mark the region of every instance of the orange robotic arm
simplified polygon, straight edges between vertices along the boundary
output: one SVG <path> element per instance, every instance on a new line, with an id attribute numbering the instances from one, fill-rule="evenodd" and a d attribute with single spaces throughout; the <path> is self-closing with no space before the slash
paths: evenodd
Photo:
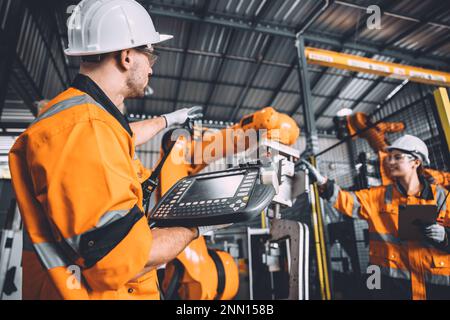
<path id="1" fill-rule="evenodd" d="M 295 121 L 290 117 L 277 111 L 271 107 L 267 107 L 261 110 L 246 116 L 238 123 L 228 128 L 213 131 L 205 129 L 194 131 L 194 138 L 183 136 L 179 138 L 161 170 L 160 183 L 157 191 L 157 198 L 161 196 L 183 177 L 197 173 L 210 163 L 223 157 L 238 152 L 243 151 L 249 147 L 251 134 L 260 134 L 264 137 L 290 146 L 297 140 L 300 131 Z M 177 257 L 177 261 L 168 264 L 166 268 L 166 276 L 162 285 L 165 290 L 172 286 L 172 279 L 177 278 L 177 293 L 181 299 L 232 299 L 237 293 L 239 282 L 238 268 L 233 258 L 227 252 L 207 250 L 205 239 L 201 237 L 195 240 Z"/>
<path id="2" fill-rule="evenodd" d="M 198 172 L 210 163 L 227 155 L 231 155 L 245 150 L 254 142 L 255 144 L 257 136 L 281 143 L 285 145 L 293 145 L 299 136 L 300 130 L 295 121 L 286 114 L 280 113 L 271 107 L 266 107 L 261 110 L 249 115 L 244 116 L 238 123 L 228 128 L 213 132 L 206 130 L 203 131 L 203 139 L 199 142 L 194 139 L 192 142 L 193 157 L 194 163 L 191 168 L 191 174 Z M 200 160 L 198 155 L 201 155 Z"/>
<path id="3" fill-rule="evenodd" d="M 231 155 L 244 150 L 250 146 L 250 141 L 252 134 L 259 134 L 269 139 L 288 145 L 294 144 L 299 136 L 300 130 L 295 121 L 286 114 L 280 113 L 271 107 L 266 107 L 261 110 L 249 115 L 244 116 L 240 122 L 230 127 L 219 130 L 212 130 L 205 128 L 198 128 L 194 133 L 194 137 L 180 136 L 165 163 L 161 171 L 160 179 L 160 186 L 157 193 L 158 198 L 168 190 L 180 179 L 186 176 L 197 173 L 214 161 L 222 158 L 226 155 Z"/>
<path id="4" fill-rule="evenodd" d="M 366 114 L 361 112 L 358 112 L 352 115 L 347 116 L 347 126 L 350 134 L 353 135 L 359 132 L 362 132 L 358 136 L 365 139 L 371 147 L 375 152 L 383 151 L 388 145 L 386 137 L 386 133 L 399 132 L 403 131 L 405 127 L 402 122 L 383 122 L 378 124 L 374 127 L 367 130 L 366 129 L 372 125 Z"/>

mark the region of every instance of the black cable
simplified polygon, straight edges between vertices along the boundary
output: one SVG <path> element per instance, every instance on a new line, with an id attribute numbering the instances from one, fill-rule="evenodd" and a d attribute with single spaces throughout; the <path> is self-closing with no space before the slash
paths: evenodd
<path id="1" fill-rule="evenodd" d="M 447 194 L 443 202 L 440 206 L 438 212 L 439 213 L 446 202 L 448 197 L 450 193 L 450 192 L 447 192 Z"/>
<path id="2" fill-rule="evenodd" d="M 144 214 L 148 218 L 148 212 L 150 204 L 150 200 L 153 193 L 159 184 L 159 176 L 161 171 L 164 164 L 171 152 L 177 141 L 171 141 L 174 142 L 170 144 L 168 149 L 163 151 L 165 152 L 150 176 L 147 180 L 142 183 L 143 196 L 143 200 Z M 184 124 L 183 124 L 182 128 L 187 129 L 192 135 L 194 128 L 194 120 L 188 118 Z"/>

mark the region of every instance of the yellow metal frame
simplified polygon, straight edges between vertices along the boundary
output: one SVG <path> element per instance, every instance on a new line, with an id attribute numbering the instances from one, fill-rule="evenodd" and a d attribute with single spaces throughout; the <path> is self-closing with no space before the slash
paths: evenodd
<path id="1" fill-rule="evenodd" d="M 393 63 L 381 61 L 354 55 L 347 54 L 326 50 L 309 47 L 305 47 L 305 53 L 308 63 L 348 70 L 362 72 L 400 79 L 408 79 L 413 82 L 417 82 L 439 86 L 450 86 L 450 73 Z"/>
<path id="2" fill-rule="evenodd" d="M 434 91 L 434 98 L 436 103 L 437 109 L 441 124 L 442 129 L 450 152 L 450 103 L 448 93 L 446 88 L 441 87 Z"/>
<path id="3" fill-rule="evenodd" d="M 331 300 L 331 292 L 329 275 L 328 264 L 328 259 L 327 254 L 325 237 L 324 230 L 324 225 L 322 216 L 322 212 L 318 189 L 317 184 L 314 184 L 311 190 L 310 198 L 312 211 L 312 222 L 314 234 L 316 254 L 319 277 L 319 281 L 321 290 L 321 294 L 322 300 Z M 315 157 L 311 157 L 310 161 L 312 165 L 317 166 Z"/>

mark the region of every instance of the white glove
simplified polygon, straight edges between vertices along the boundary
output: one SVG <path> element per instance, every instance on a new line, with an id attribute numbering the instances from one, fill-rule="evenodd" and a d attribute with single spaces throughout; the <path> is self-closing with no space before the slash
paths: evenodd
<path id="1" fill-rule="evenodd" d="M 166 119 L 167 127 L 169 127 L 173 125 L 180 125 L 185 123 L 187 119 L 193 119 L 191 120 L 199 119 L 203 116 L 202 111 L 202 107 L 198 106 L 194 106 L 196 107 L 189 108 L 185 108 L 178 110 L 175 111 L 171 113 L 165 114 L 162 116 Z"/>
<path id="2" fill-rule="evenodd" d="M 439 224 L 435 223 L 424 228 L 426 237 L 436 242 L 440 243 L 444 241 L 445 239 L 445 228 Z"/>
<path id="3" fill-rule="evenodd" d="M 310 178 L 320 186 L 325 184 L 326 183 L 328 179 L 319 172 L 316 167 L 315 167 L 308 162 L 304 160 L 299 161 L 308 169 Z"/>
<path id="4" fill-rule="evenodd" d="M 215 231 L 228 227 L 232 225 L 232 223 L 230 223 L 228 224 L 213 225 L 207 226 L 198 226 L 198 236 L 202 236 L 210 232 Z"/>

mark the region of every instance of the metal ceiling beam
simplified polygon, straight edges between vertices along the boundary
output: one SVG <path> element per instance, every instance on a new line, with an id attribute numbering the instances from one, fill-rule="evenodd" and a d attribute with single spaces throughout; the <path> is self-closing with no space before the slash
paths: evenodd
<path id="1" fill-rule="evenodd" d="M 448 44 L 450 40 L 450 32 L 447 32 L 445 36 L 443 36 L 440 40 L 436 42 L 430 47 L 419 53 L 417 56 L 418 57 L 422 56 L 427 55 L 433 52 L 437 49 L 443 46 Z"/>
<path id="2" fill-rule="evenodd" d="M 418 30 L 421 26 L 415 25 L 412 26 L 406 29 L 402 32 L 398 33 L 397 34 L 394 38 L 385 43 L 380 49 L 383 50 L 388 47 L 395 45 L 395 43 L 407 37 L 413 33 L 414 32 Z"/>
<path id="3" fill-rule="evenodd" d="M 219 82 L 211 83 L 211 81 L 200 79 L 187 78 L 183 78 L 183 81 L 209 85 L 212 84 L 218 86 L 222 85 L 240 88 L 243 86 L 237 83 L 227 82 Z M 253 85 L 249 88 L 251 89 L 274 92 L 272 96 L 276 93 L 280 94 L 281 93 L 288 94 L 299 95 L 299 92 L 295 90 L 277 90 L 273 88 Z M 157 79 L 171 80 L 178 81 L 179 78 L 174 76 L 157 75 L 153 75 L 152 78 Z M 312 97 L 327 98 L 331 98 L 328 96 L 316 93 L 312 93 Z M 357 101 L 357 99 L 345 98 L 339 98 L 339 100 L 353 102 Z M 371 104 L 379 104 L 375 101 L 370 101 L 364 100 L 360 102 Z M 266 106 L 274 104 L 272 103 L 267 103 L 262 105 Z M 197 101 L 196 104 L 201 104 L 201 102 Z M 373 81 L 369 79 L 365 79 L 363 80 Z M 318 82 L 317 79 L 314 83 Z"/>
<path id="4" fill-rule="evenodd" d="M 68 61 L 66 56 L 64 53 L 64 49 L 62 41 L 62 39 L 59 35 L 59 31 L 60 29 L 57 12 L 51 10 L 47 11 L 52 15 L 52 22 L 55 28 L 54 32 L 57 34 L 57 38 L 58 46 L 60 50 L 60 55 L 63 62 L 66 75 L 67 82 L 71 82 L 73 80 L 70 78 L 70 74 L 68 65 Z"/>
<path id="5" fill-rule="evenodd" d="M 349 109 L 354 110 L 360 103 L 364 103 L 364 97 L 365 97 L 369 94 L 381 83 L 381 79 L 383 79 L 383 77 L 379 77 L 378 79 L 372 82 L 362 94 L 357 98 L 355 102 L 354 101 L 350 107 L 349 105 Z"/>
<path id="6" fill-rule="evenodd" d="M 334 99 L 337 100 L 346 102 L 350 102 L 354 103 L 359 101 L 359 103 L 362 103 L 374 105 L 378 104 L 378 102 L 365 100 L 364 99 L 360 101 L 357 99 L 347 98 L 339 97 L 338 97 Z M 312 93 L 312 96 L 315 97 L 327 99 L 333 98 L 331 96 L 323 95 L 315 93 Z"/>
<path id="7" fill-rule="evenodd" d="M 316 87 L 323 77 L 326 75 L 328 68 L 324 68 L 319 74 L 316 78 L 311 84 L 310 86 L 311 88 L 311 95 L 314 97 L 319 95 L 317 95 L 313 94 L 314 91 Z M 295 104 L 293 109 L 287 113 L 291 116 L 292 116 L 301 108 L 303 107 L 301 101 L 299 101 L 299 102 Z M 299 96 L 299 100 L 301 97 L 301 93 Z M 308 72 L 310 71 L 308 68 Z"/>
<path id="8" fill-rule="evenodd" d="M 18 78 L 18 75 L 14 72 L 11 76 L 10 80 L 10 84 L 19 95 L 25 104 L 33 115 L 36 116 L 38 112 L 36 105 L 34 103 L 36 100 L 34 96 L 32 96 L 31 92 L 25 88 Z M 33 82 L 29 84 L 33 87 L 35 86 L 34 82 Z M 24 76 L 27 78 L 30 76 L 28 74 Z M 38 98 L 42 98 L 43 97 L 37 96 Z M 21 62 L 17 62 L 18 64 Z M 37 88 L 34 89 L 37 90 Z"/>
<path id="9" fill-rule="evenodd" d="M 387 10 L 386 9 L 383 13 L 384 15 L 393 17 L 399 19 L 417 22 L 422 23 L 421 19 L 418 17 L 416 17 L 399 13 Z M 366 11 L 367 10 L 366 6 L 359 5 L 355 3 L 345 2 L 347 1 L 336 0 L 335 3 L 339 5 L 355 8 Z M 450 30 L 450 25 L 441 22 L 435 21 L 431 21 L 427 23 L 431 26 L 435 26 L 445 28 Z"/>
<path id="10" fill-rule="evenodd" d="M 304 37 L 298 38 L 299 36 L 303 34 L 306 30 L 330 5 L 330 1 L 326 1 L 323 5 L 315 14 L 311 19 L 297 34 L 297 40 L 296 44 L 297 48 L 298 64 L 298 73 L 300 86 L 304 92 L 301 94 L 305 94 L 305 91 L 308 96 L 314 96 L 313 92 L 318 84 L 326 74 L 328 68 L 324 68 L 320 73 L 312 84 L 307 84 L 305 83 L 301 84 L 302 80 L 305 82 L 305 77 L 309 79 L 309 73 L 308 66 L 306 60 L 305 52 L 300 52 L 299 50 L 304 50 L 305 46 L 304 41 Z M 304 97 L 300 96 L 301 99 L 299 107 L 294 107 L 289 114 L 292 116 L 301 108 L 304 110 L 308 109 L 307 116 L 309 119 L 304 119 L 316 123 L 312 116 L 313 112 L 312 105 L 312 100 L 308 97 Z M 312 144 L 310 152 L 316 147 Z M 305 107 L 305 103 L 310 104 Z M 299 63 L 304 64 L 303 67 Z M 305 86 L 310 86 L 306 89 Z M 312 133 L 311 138 L 314 138 Z"/>
<path id="11" fill-rule="evenodd" d="M 138 100 L 150 101 L 163 102 L 167 102 L 172 104 L 176 101 L 175 99 L 171 99 L 158 97 L 152 97 L 154 96 L 150 97 L 146 97 L 138 99 L 129 99 L 131 100 L 135 100 L 140 101 Z M 187 105 L 197 105 L 200 103 L 197 101 L 193 101 L 185 99 L 180 99 L 182 100 L 178 100 L 178 102 Z M 230 108 L 235 107 L 232 105 L 220 103 L 214 103 L 214 106 L 216 106 L 224 108 Z M 139 113 L 138 111 L 134 111 L 135 113 Z"/>
<path id="12" fill-rule="evenodd" d="M 330 98 L 329 97 L 318 95 L 313 93 L 317 86 L 325 75 L 327 75 L 327 72 L 328 68 L 324 68 L 312 83 L 311 86 L 311 95 L 314 97 Z M 300 104 L 299 106 L 295 106 L 289 113 L 290 116 L 294 115 L 301 107 L 302 109 L 302 105 Z M 310 71 L 308 68 L 308 72 Z"/>
<path id="13" fill-rule="evenodd" d="M 15 122 L 10 121 L 0 122 L 0 128 L 4 131 L 7 129 L 27 129 L 31 122 L 23 122 L 13 121 Z"/>
<path id="14" fill-rule="evenodd" d="M 182 78 L 184 74 L 186 64 L 187 54 L 188 49 L 191 42 L 192 34 L 192 32 L 194 28 L 194 23 L 190 22 L 188 27 L 186 41 L 185 45 L 184 54 L 182 55 L 180 71 L 180 75 L 176 88 L 176 101 L 179 99 L 180 95 Z M 175 103 L 173 107 L 173 111 L 175 111 L 177 107 L 177 103 Z"/>
<path id="15" fill-rule="evenodd" d="M 240 108 L 244 102 L 250 90 L 252 85 L 256 78 L 262 65 L 261 62 L 267 53 L 267 52 L 272 44 L 274 39 L 274 38 L 268 34 L 262 45 L 257 56 L 258 63 L 254 64 L 252 73 L 247 77 L 246 85 L 241 91 L 239 98 L 233 111 L 230 116 L 230 121 L 234 121 L 237 116 L 238 112 Z"/>
<path id="16" fill-rule="evenodd" d="M 384 77 L 380 76 L 380 77 L 371 83 L 357 99 L 350 107 L 349 105 L 349 109 L 354 110 L 359 104 L 363 102 L 364 98 L 374 90 L 382 81 Z M 396 61 L 393 61 L 393 63 L 396 63 Z"/>
<path id="17" fill-rule="evenodd" d="M 279 93 L 282 92 L 282 87 L 283 87 L 296 66 L 297 64 L 297 57 L 294 57 L 294 58 L 291 64 L 291 67 L 286 69 L 284 73 L 280 78 L 280 80 L 277 85 L 269 99 L 267 99 L 267 103 L 264 104 L 267 106 L 273 106 L 274 103 Z"/>
<path id="18" fill-rule="evenodd" d="M 292 64 L 262 59 L 261 64 L 268 66 L 272 66 L 282 68 L 291 68 Z M 235 61 L 252 63 L 259 62 L 255 58 L 251 58 L 239 56 L 227 55 L 224 57 L 229 60 L 233 60 Z M 221 57 L 221 54 L 196 50 L 188 50 L 187 54 L 206 56 L 214 57 L 216 58 Z M 182 54 L 184 49 L 175 48 L 171 48 L 165 47 L 160 49 L 160 51 L 165 51 L 174 52 Z M 314 72 L 319 72 L 313 69 L 313 64 L 308 64 L 309 71 Z M 317 51 L 323 51 L 323 50 L 311 47 L 309 47 L 306 49 Z M 326 63 L 317 60 L 317 64 L 324 64 Z M 327 74 L 332 74 L 332 71 L 327 71 Z M 384 64 L 380 60 L 379 63 Z M 365 72 L 365 70 L 361 70 L 361 72 Z M 346 75 L 340 75 L 344 77 Z"/>
<path id="19" fill-rule="evenodd" d="M 312 117 L 313 112 L 312 105 L 312 100 L 313 92 L 318 84 L 326 74 L 328 68 L 324 68 L 311 85 L 308 81 L 309 77 L 309 72 L 304 49 L 305 51 L 304 33 L 314 22 L 318 17 L 328 9 L 331 3 L 327 0 L 324 0 L 319 9 L 314 10 L 308 21 L 296 34 L 297 39 L 295 43 L 297 50 L 297 56 L 298 80 L 302 91 L 300 96 L 301 102 L 299 106 L 294 108 L 288 115 L 293 116 L 301 107 L 305 115 L 304 120 L 306 124 L 314 122 L 314 126 L 311 128 L 313 132 L 306 133 L 310 135 L 307 139 L 311 140 L 310 151 L 313 152 L 317 148 L 315 140 L 316 133 L 315 135 L 316 128 L 315 121 Z M 302 52 L 298 51 L 302 49 Z"/>
<path id="20" fill-rule="evenodd" d="M 304 34 L 307 29 L 318 19 L 321 14 L 327 10 L 330 5 L 332 1 L 327 0 L 320 2 L 318 7 L 314 8 L 306 20 L 306 23 L 301 27 L 300 27 L 296 33 L 297 38 Z M 270 99 L 270 106 L 274 103 L 276 98 L 281 90 L 284 84 L 287 80 L 294 68 L 300 68 L 299 63 L 299 59 L 298 52 L 297 50 L 297 54 L 294 58 L 290 68 L 285 73 L 282 77 L 275 91 Z M 326 69 L 324 70 L 318 78 L 313 86 L 315 87 L 317 83 L 323 76 Z M 291 117 L 297 108 L 294 108 L 294 112 L 291 114 Z M 306 70 L 307 73 L 310 70 Z M 304 67 L 308 68 L 307 65 Z M 301 99 L 301 93 L 300 96 Z"/>
<path id="21" fill-rule="evenodd" d="M 134 99 L 129 99 L 130 101 L 133 100 L 140 100 L 142 99 L 146 101 L 166 102 L 173 103 L 175 102 L 175 99 L 171 99 L 156 97 L 144 97 L 146 98 Z M 214 106 L 226 109 L 230 109 L 235 107 L 235 105 L 220 103 L 214 103 Z M 199 104 L 199 102 L 197 101 L 186 100 L 182 99 L 180 102 L 187 105 L 192 105 Z M 261 110 L 261 108 L 253 107 L 246 106 L 245 109 L 247 110 L 256 111 Z M 139 111 L 134 110 L 136 111 L 130 113 L 139 114 Z M 333 117 L 326 117 L 331 119 Z"/>
<path id="22" fill-rule="evenodd" d="M 199 50 L 189 50 L 185 53 L 189 54 L 209 57 L 216 58 L 224 58 L 228 60 L 243 62 L 251 62 L 249 63 L 258 62 L 255 58 L 247 57 L 228 54 L 224 55 L 224 53 L 211 52 Z M 291 66 L 286 63 L 275 61 L 267 60 L 263 60 L 261 63 L 265 65 L 286 68 Z M 164 46 L 165 47 L 159 47 L 158 50 L 161 51 L 173 52 L 182 54 L 185 51 L 181 48 L 168 47 Z"/>
<path id="23" fill-rule="evenodd" d="M 202 8 L 201 7 L 198 11 L 199 16 L 204 17 L 208 14 L 209 10 L 209 7 L 210 1 L 206 0 Z"/>
<path id="24" fill-rule="evenodd" d="M 325 67 L 316 78 L 311 85 L 311 90 L 313 93 L 317 86 L 323 78 L 323 77 L 327 75 L 327 71 L 328 71 L 326 67 Z"/>
<path id="25" fill-rule="evenodd" d="M 384 44 L 381 49 L 384 49 L 393 45 L 397 42 L 407 37 L 413 33 L 426 25 L 435 15 L 443 10 L 447 4 L 448 3 L 442 3 L 439 7 L 439 5 L 434 8 L 431 12 L 427 12 L 418 19 L 422 21 L 420 22 L 413 22 L 413 23 L 410 27 L 399 33 L 392 39 Z"/>
<path id="26" fill-rule="evenodd" d="M 275 2 L 276 1 L 268 1 L 264 3 L 262 8 L 260 9 L 258 13 L 254 18 L 251 23 L 253 26 L 257 25 L 266 14 L 270 11 L 273 6 Z M 205 115 L 213 93 L 215 88 L 215 84 L 212 89 L 208 92 L 207 101 L 204 112 Z M 224 57 L 223 56 L 219 67 L 219 72 L 216 74 L 217 80 L 220 75 L 225 61 Z M 234 34 L 234 31 L 230 36 L 229 42 L 227 43 L 227 47 L 225 50 L 225 56 L 226 54 L 230 48 L 231 38 Z M 205 16 L 202 16 L 203 19 L 205 19 Z"/>
<path id="27" fill-rule="evenodd" d="M 386 106 L 389 101 L 391 101 L 394 96 L 397 95 L 409 85 L 412 83 L 410 82 L 405 83 L 407 84 L 400 84 L 401 87 L 398 90 L 397 87 L 393 90 L 397 90 L 397 92 L 394 92 L 396 93 L 392 95 L 392 92 L 389 93 L 383 101 L 379 103 L 379 107 L 375 109 L 371 112 L 370 117 L 373 117 L 378 113 Z"/>
<path id="28" fill-rule="evenodd" d="M 38 12 L 38 8 L 34 2 L 29 8 L 31 13 L 31 17 L 34 21 L 37 27 L 39 34 L 41 35 L 42 41 L 44 45 L 47 50 L 50 60 L 54 66 L 56 73 L 60 80 L 64 87 L 69 85 L 68 80 L 64 78 L 53 54 L 51 46 L 48 42 L 48 39 L 46 39 L 45 35 L 39 20 L 36 16 Z M 46 11 L 45 9 L 44 12 Z"/>
<path id="29" fill-rule="evenodd" d="M 351 83 L 353 79 L 352 78 L 348 78 L 339 82 L 335 89 L 334 88 L 333 93 L 331 97 L 327 99 L 329 101 L 325 101 L 314 114 L 314 116 L 316 120 L 324 115 L 324 114 L 330 107 L 339 96 L 342 91 Z M 330 101 L 329 103 L 327 102 Z"/>
<path id="30" fill-rule="evenodd" d="M 16 78 L 17 82 L 17 86 L 15 89 L 24 101 L 32 113 L 36 116 L 37 111 L 34 105 L 34 101 L 43 99 L 42 93 L 31 76 L 21 60 L 16 56 L 14 66 L 14 70 L 12 79 Z"/>
<path id="31" fill-rule="evenodd" d="M 406 51 L 402 49 L 397 49 L 389 48 L 381 49 L 374 45 L 360 40 L 357 43 L 348 41 L 344 42 L 340 42 L 339 40 L 316 33 L 314 35 L 312 32 L 304 36 L 306 39 L 312 42 L 316 42 L 340 48 L 362 51 L 374 55 L 381 55 L 388 56 L 416 65 L 440 67 L 449 69 L 450 65 L 449 59 L 425 56 L 419 58 L 415 57 L 415 53 L 410 51 Z"/>
<path id="32" fill-rule="evenodd" d="M 179 19 L 202 22 L 204 23 L 242 30 L 258 32 L 294 39 L 296 38 L 295 31 L 284 26 L 270 27 L 260 25 L 252 26 L 247 20 L 241 20 L 237 17 L 232 21 L 228 18 L 217 15 L 209 15 L 203 18 L 190 11 L 184 11 L 165 8 L 164 6 L 153 6 L 150 13 L 155 16 L 169 17 Z M 438 58 L 425 57 L 416 58 L 413 52 L 404 49 L 388 48 L 382 50 L 373 44 L 368 43 L 348 41 L 342 42 L 342 40 L 333 36 L 326 36 L 313 32 L 309 31 L 304 34 L 305 40 L 328 45 L 335 47 L 362 51 L 369 53 L 389 56 L 420 65 L 427 65 L 450 68 L 450 64 L 446 59 Z"/>
<path id="33" fill-rule="evenodd" d="M 266 0 L 262 7 L 257 14 L 256 14 L 251 23 L 253 26 L 257 26 L 260 22 L 267 14 L 273 7 L 276 2 L 277 1 L 270 0 Z"/>
<path id="34" fill-rule="evenodd" d="M 181 65 L 181 71 L 179 79 L 177 83 L 176 92 L 176 97 L 175 102 L 173 107 L 173 111 L 175 111 L 177 107 L 178 103 L 177 104 L 178 99 L 179 101 L 181 84 L 182 82 L 186 64 L 187 54 L 192 37 L 192 33 L 195 26 L 194 27 L 194 22 L 190 22 L 188 28 L 185 46 L 184 47 L 184 52 L 182 56 Z M 204 17 L 208 14 L 209 2 L 210 1 L 205 1 L 204 5 L 197 12 L 197 13 L 200 17 Z"/>
<path id="35" fill-rule="evenodd" d="M 340 77 L 345 78 L 351 77 L 349 74 L 343 74 L 335 72 L 329 69 L 321 70 L 316 68 L 312 65 L 308 65 L 308 72 L 324 74 L 324 75 Z M 183 78 L 183 80 L 188 81 L 198 82 L 211 83 L 221 85 L 219 84 L 234 86 L 239 86 L 235 83 L 223 81 L 219 82 L 215 82 L 208 80 L 199 79 L 191 78 Z M 151 77 L 168 78 L 166 79 L 176 80 L 179 78 L 174 76 L 162 75 L 155 74 Z M 392 84 L 397 84 L 398 80 L 383 78 L 383 83 Z M 373 80 L 363 76 L 356 75 L 352 77 L 354 78 L 354 79 Z M 69 69 L 79 70 L 79 66 L 69 66 Z M 287 69 L 293 66 L 286 64 L 283 68 Z M 262 64 L 266 65 L 263 59 Z M 253 88 L 258 88 L 257 86 Z M 288 92 L 290 91 L 285 91 Z"/>
<path id="36" fill-rule="evenodd" d="M 329 7 L 333 2 L 334 4 L 334 0 L 321 0 L 319 4 L 314 8 L 310 14 L 305 20 L 306 22 L 299 28 L 295 31 L 295 34 L 297 40 L 299 36 L 304 36 L 304 35 L 306 31 Z"/>
<path id="37" fill-rule="evenodd" d="M 11 75 L 16 54 L 16 49 L 18 42 L 20 33 L 20 29 L 24 14 L 24 4 L 22 0 L 12 1 L 10 5 L 8 15 L 5 24 L 4 29 L 0 31 L 0 120 L 2 115 L 3 110 L 8 91 Z"/>
<path id="38" fill-rule="evenodd" d="M 18 136 L 23 132 L 11 132 L 1 131 L 0 134 L 0 136 L 4 136 L 11 137 Z"/>
<path id="39" fill-rule="evenodd" d="M 229 53 L 231 49 L 231 44 L 233 40 L 233 36 L 235 35 L 235 32 L 232 28 L 228 33 L 228 35 L 224 43 L 223 48 L 223 52 L 221 55 L 221 59 L 215 70 L 215 75 L 209 87 L 206 97 L 205 104 L 204 102 L 203 114 L 206 115 L 212 98 L 215 91 L 216 85 L 222 73 L 222 70 L 225 64 L 226 58 L 225 58 Z"/>
<path id="40" fill-rule="evenodd" d="M 312 118 L 307 121 L 316 123 L 314 122 L 318 119 L 313 115 L 314 111 L 312 108 L 312 98 L 310 102 L 310 97 L 304 97 L 303 100 L 299 106 L 294 108 L 289 114 L 292 116 L 301 108 L 305 110 L 310 108 L 308 117 Z M 309 77 L 308 72 L 305 52 L 305 46 L 303 38 L 302 38 L 301 42 L 296 42 L 302 45 L 301 46 L 301 50 L 304 52 L 299 52 L 299 56 L 303 64 L 303 59 L 305 59 L 304 66 L 304 71 L 299 65 L 299 82 L 301 82 L 303 77 Z M 307 91 L 308 96 L 313 96 L 312 92 L 316 89 L 316 87 L 324 77 L 328 69 L 329 68 L 325 67 L 320 74 L 314 81 L 310 86 Z M 305 103 L 310 104 L 309 106 L 304 106 Z M 309 85 L 305 83 L 302 87 Z M 341 46 L 340 50 L 344 49 Z M 350 75 L 357 75 L 354 73 Z M 300 49 L 298 46 L 297 50 Z M 354 77 L 349 77 L 352 78 Z"/>
<path id="41" fill-rule="evenodd" d="M 164 102 L 173 103 L 176 101 L 173 99 L 162 98 L 156 97 L 145 97 L 147 98 L 142 98 L 143 100 L 147 101 Z M 234 105 L 225 104 L 221 103 L 214 103 L 214 106 L 225 109 L 231 109 L 235 107 Z M 188 105 L 192 105 L 199 104 L 199 102 L 197 101 L 183 100 L 179 100 L 179 102 Z M 254 111 L 258 111 L 262 109 L 261 108 L 255 107 L 245 107 L 246 110 Z M 131 112 L 129 109 L 127 112 L 129 114 L 144 114 L 149 115 L 145 113 L 140 113 L 139 111 L 135 111 Z M 324 118 L 332 119 L 334 117 L 328 116 L 324 116 Z M 131 100 L 141 100 L 139 99 L 128 99 Z M 155 115 L 157 114 L 153 114 L 151 115 Z M 228 120 L 224 120 L 222 121 L 226 121 Z M 300 114 L 302 113 L 297 113 Z"/>

